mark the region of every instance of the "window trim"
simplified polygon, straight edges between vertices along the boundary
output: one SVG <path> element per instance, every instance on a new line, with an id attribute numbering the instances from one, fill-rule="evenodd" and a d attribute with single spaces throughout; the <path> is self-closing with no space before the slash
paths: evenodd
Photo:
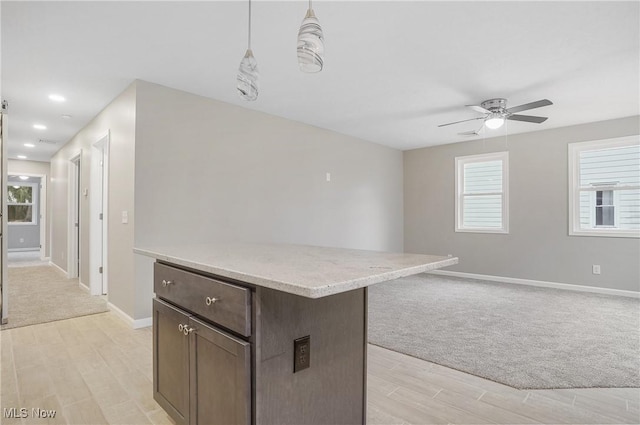
<path id="1" fill-rule="evenodd" d="M 7 213 L 7 224 L 10 226 L 37 226 L 39 222 L 39 215 L 38 211 L 39 207 L 39 184 L 34 182 L 17 182 L 14 181 L 10 182 L 6 182 L 7 186 L 32 186 L 32 196 L 33 202 L 29 204 L 27 203 L 12 203 L 7 201 L 7 207 L 14 205 L 31 205 L 32 209 L 32 222 L 10 222 L 8 216 L 8 210 Z"/>
<path id="2" fill-rule="evenodd" d="M 508 151 L 502 151 L 491 153 L 455 157 L 455 232 L 476 233 L 509 234 L 509 158 Z M 495 160 L 502 161 L 502 228 L 470 228 L 462 226 L 463 188 L 464 181 L 463 174 L 465 164 L 480 162 L 496 161 Z"/>
<path id="3" fill-rule="evenodd" d="M 580 185 L 579 187 L 580 177 L 579 156 L 582 151 L 627 147 L 639 144 L 639 135 L 621 137 L 583 142 L 568 143 L 568 202 L 569 206 L 568 219 L 568 235 L 573 236 L 619 237 L 632 238 L 640 238 L 640 230 L 630 230 L 616 229 L 609 227 L 602 227 L 590 229 L 582 229 L 580 226 Z M 615 186 L 602 186 L 592 190 L 610 190 L 614 190 L 614 199 L 617 195 Z"/>

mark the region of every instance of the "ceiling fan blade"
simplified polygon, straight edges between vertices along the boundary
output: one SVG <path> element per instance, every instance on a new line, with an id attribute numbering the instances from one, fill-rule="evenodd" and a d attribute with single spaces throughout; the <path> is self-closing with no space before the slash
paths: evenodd
<path id="1" fill-rule="evenodd" d="M 463 132 L 458 133 L 458 135 L 465 136 L 471 136 L 480 135 L 479 130 L 473 130 L 469 131 Z"/>
<path id="2" fill-rule="evenodd" d="M 522 111 L 541 107 L 546 106 L 554 104 L 553 103 L 547 99 L 543 99 L 538 101 L 525 104 L 510 108 L 507 109 L 507 112 L 512 113 L 514 113 Z"/>
<path id="3" fill-rule="evenodd" d="M 459 121 L 443 124 L 442 125 L 438 125 L 438 127 L 442 127 L 447 126 L 464 122 L 476 120 L 480 119 L 484 119 L 486 117 L 479 117 L 475 118 Z"/>
<path id="4" fill-rule="evenodd" d="M 483 113 L 490 113 L 492 112 L 478 105 L 464 105 L 478 112 Z"/>
<path id="5" fill-rule="evenodd" d="M 548 119 L 548 117 L 543 117 L 524 115 L 511 115 L 506 118 L 509 120 L 523 121 L 526 122 L 536 123 L 540 124 Z"/>

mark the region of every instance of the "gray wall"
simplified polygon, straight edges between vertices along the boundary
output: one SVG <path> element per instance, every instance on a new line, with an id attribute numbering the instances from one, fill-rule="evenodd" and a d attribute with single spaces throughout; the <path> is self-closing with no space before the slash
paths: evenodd
<path id="1" fill-rule="evenodd" d="M 638 134 L 640 126 L 639 116 L 515 135 L 478 141 L 465 142 L 413 150 L 404 152 L 404 248 L 406 252 L 437 254 L 451 254 L 460 257 L 460 264 L 449 269 L 462 272 L 636 291 L 640 290 L 640 241 L 636 238 L 568 236 L 568 143 L 602 139 Z M 509 150 L 509 194 L 510 234 L 455 233 L 454 157 L 500 151 Z M 602 265 L 602 275 L 592 275 L 592 264 Z"/>
<path id="2" fill-rule="evenodd" d="M 164 87 L 140 81 L 137 86 L 135 189 L 135 244 L 142 247 L 156 244 L 193 243 L 230 239 L 234 240 L 307 244 L 377 250 L 401 251 L 403 244 L 402 152 L 326 130 Z M 150 265 L 141 257 L 136 264 L 138 284 L 146 286 L 151 295 Z M 331 182 L 326 181 L 326 172 L 331 173 Z M 139 299 L 150 307 L 150 295 L 148 300 Z"/>
<path id="3" fill-rule="evenodd" d="M 37 224 L 21 225 L 15 225 L 9 224 L 7 232 L 8 240 L 8 250 L 25 250 L 29 249 L 38 250 L 40 249 L 40 229 L 42 220 L 40 217 L 40 211 L 41 205 L 39 193 L 40 192 L 37 188 L 34 193 L 34 200 L 37 204 L 37 207 L 34 213 L 38 217 Z M 8 180 L 8 185 L 14 182 L 17 183 L 32 183 L 40 185 L 41 178 L 31 177 L 29 180 L 25 181 L 9 176 Z"/>
<path id="4" fill-rule="evenodd" d="M 109 132 L 110 138 L 109 163 L 108 210 L 105 217 L 108 222 L 108 249 L 106 266 L 108 273 L 108 301 L 130 316 L 134 317 L 134 302 L 135 290 L 133 248 L 134 163 L 136 88 L 135 82 L 127 88 L 95 117 L 51 158 L 51 176 L 50 205 L 52 210 L 51 261 L 64 270 L 67 270 L 69 173 L 70 159 L 81 151 L 81 191 L 87 190 L 87 196 L 80 196 L 80 281 L 89 287 L 90 281 L 90 267 L 98 267 L 90 264 L 90 203 L 92 194 L 89 190 L 90 186 L 91 156 L 98 152 L 92 146 Z M 130 220 L 128 224 L 121 223 L 121 211 L 128 211 Z"/>

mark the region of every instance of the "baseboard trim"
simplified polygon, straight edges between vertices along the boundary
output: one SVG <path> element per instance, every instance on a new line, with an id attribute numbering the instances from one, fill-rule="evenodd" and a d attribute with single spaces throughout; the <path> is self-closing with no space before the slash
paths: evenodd
<path id="1" fill-rule="evenodd" d="M 89 293 L 90 293 L 90 288 L 82 282 L 79 279 L 79 285 L 80 289 L 81 289 Z"/>
<path id="2" fill-rule="evenodd" d="M 41 248 L 37 247 L 27 247 L 25 248 L 11 248 L 7 249 L 7 252 L 39 252 Z"/>
<path id="3" fill-rule="evenodd" d="M 543 281 L 516 278 L 469 273 L 444 270 L 435 270 L 427 273 L 439 275 L 466 278 L 499 282 L 540 287 L 568 290 L 574 291 L 595 293 L 620 296 L 634 298 L 640 298 L 640 292 L 588 286 L 563 283 Z"/>
<path id="4" fill-rule="evenodd" d="M 66 270 L 63 269 L 59 266 L 58 265 L 51 261 L 49 261 L 49 265 L 52 266 L 57 269 L 66 276 L 68 275 Z"/>
<path id="5" fill-rule="evenodd" d="M 130 326 L 134 329 L 139 329 L 152 326 L 152 319 L 151 317 L 140 319 L 134 319 L 127 314 L 119 308 L 110 302 L 108 302 L 108 308 L 124 321 Z"/>

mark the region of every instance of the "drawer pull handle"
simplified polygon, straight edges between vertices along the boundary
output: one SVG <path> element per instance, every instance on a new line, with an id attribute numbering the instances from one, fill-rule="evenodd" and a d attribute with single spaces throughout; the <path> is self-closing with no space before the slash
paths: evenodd
<path id="1" fill-rule="evenodd" d="M 173 283 L 171 280 L 164 280 L 163 278 L 162 282 L 162 286 L 165 287 L 166 287 Z"/>
<path id="2" fill-rule="evenodd" d="M 206 297 L 205 302 L 206 305 L 209 306 L 221 300 L 218 298 L 210 297 Z"/>

